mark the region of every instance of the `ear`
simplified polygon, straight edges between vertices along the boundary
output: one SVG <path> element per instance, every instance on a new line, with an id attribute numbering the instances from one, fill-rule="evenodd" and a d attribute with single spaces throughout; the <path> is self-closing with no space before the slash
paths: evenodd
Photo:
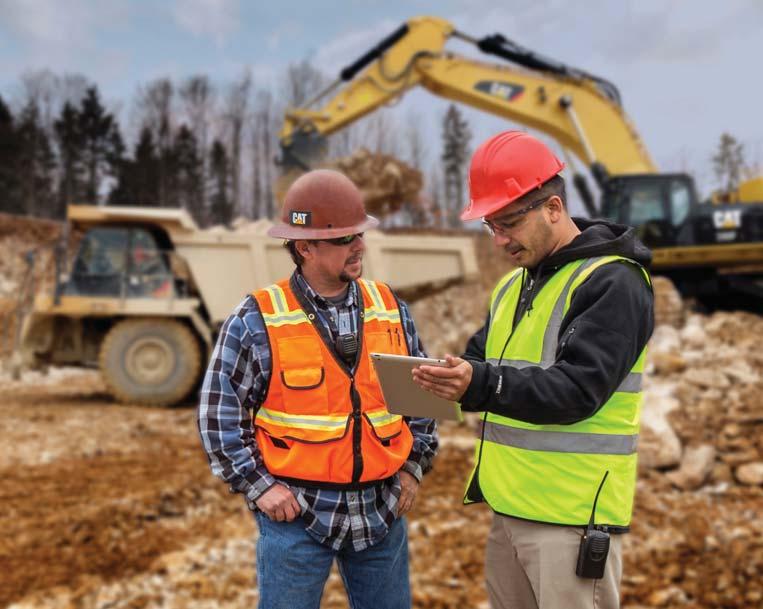
<path id="1" fill-rule="evenodd" d="M 564 215 L 565 211 L 564 206 L 559 196 L 554 195 L 548 199 L 545 205 L 547 212 L 549 215 L 549 220 L 553 223 L 559 222 Z"/>
<path id="2" fill-rule="evenodd" d="M 313 253 L 308 240 L 295 240 L 295 247 L 298 253 L 306 260 L 313 259 Z"/>

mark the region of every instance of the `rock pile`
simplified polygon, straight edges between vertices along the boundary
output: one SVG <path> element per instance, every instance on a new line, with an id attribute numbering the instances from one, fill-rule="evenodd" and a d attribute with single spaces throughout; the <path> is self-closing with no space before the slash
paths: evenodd
<path id="1" fill-rule="evenodd" d="M 329 160 L 319 168 L 334 169 L 343 173 L 351 179 L 363 193 L 367 210 L 370 214 L 382 217 L 399 210 L 404 203 L 419 204 L 419 196 L 423 183 L 422 173 L 391 155 L 373 153 L 363 148 L 350 155 Z M 277 199 L 281 202 L 289 186 L 300 176 L 302 172 L 291 172 L 278 179 L 274 190 Z"/>

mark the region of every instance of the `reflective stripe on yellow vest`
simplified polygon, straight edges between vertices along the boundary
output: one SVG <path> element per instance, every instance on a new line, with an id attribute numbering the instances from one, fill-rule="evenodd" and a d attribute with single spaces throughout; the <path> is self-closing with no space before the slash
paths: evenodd
<path id="1" fill-rule="evenodd" d="M 357 368 L 352 376 L 338 361 L 332 347 L 327 346 L 315 326 L 314 313 L 303 311 L 287 280 L 254 293 L 267 328 L 272 357 L 272 371 L 266 397 L 254 417 L 255 435 L 267 469 L 273 475 L 307 484 L 318 483 L 345 488 L 386 478 L 396 473 L 408 457 L 412 443 L 412 435 L 401 417 L 387 411 L 369 353 L 374 352 L 409 354 L 395 297 L 386 285 L 366 280 L 358 280 L 361 305 L 359 325 L 360 353 Z"/>
<path id="2" fill-rule="evenodd" d="M 493 510 L 503 514 L 535 521 L 569 525 L 586 525 L 597 489 L 606 471 L 609 475 L 599 497 L 596 510 L 596 524 L 626 527 L 630 522 L 636 475 L 640 407 L 642 401 L 641 384 L 646 352 L 644 348 L 627 376 L 606 403 L 589 419 L 570 425 L 536 425 L 489 413 L 484 417 L 481 440 L 477 446 L 475 471 L 482 494 Z M 504 277 L 492 294 L 490 323 L 486 344 L 486 360 L 490 363 L 522 368 L 535 365 L 546 369 L 554 365 L 559 349 L 563 351 L 568 340 L 574 340 L 575 325 L 574 320 L 561 337 L 559 331 L 575 290 L 600 266 L 614 262 L 637 265 L 646 281 L 650 283 L 647 272 L 632 260 L 616 256 L 607 256 L 570 262 L 549 279 L 534 298 L 530 315 L 524 314 L 512 332 L 513 320 L 522 289 L 522 270 L 518 269 Z"/>

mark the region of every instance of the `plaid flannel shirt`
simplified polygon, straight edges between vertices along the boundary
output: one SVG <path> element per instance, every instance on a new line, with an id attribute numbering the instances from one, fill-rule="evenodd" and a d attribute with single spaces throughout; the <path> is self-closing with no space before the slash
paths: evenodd
<path id="1" fill-rule="evenodd" d="M 318 541 L 335 549 L 348 543 L 357 551 L 381 541 L 395 517 L 400 492 L 400 483 L 397 475 L 372 487 L 351 491 L 342 491 L 300 487 L 276 480 L 266 469 L 254 435 L 253 414 L 264 400 L 272 366 L 271 353 L 266 328 L 256 300 L 249 294 L 222 327 L 203 382 L 198 413 L 199 432 L 213 473 L 229 484 L 231 491 L 244 494 L 251 509 L 255 509 L 254 501 L 276 483 L 285 484 L 292 489 L 300 505 L 307 532 Z M 351 284 L 343 304 L 327 301 L 315 292 L 299 272 L 295 270 L 297 286 L 321 313 L 318 317 L 333 335 L 357 332 L 357 308 L 362 302 L 355 283 Z M 402 468 L 420 480 L 429 469 L 438 446 L 436 423 L 430 418 L 409 418 L 408 424 L 414 440 L 410 455 Z M 426 356 L 406 304 L 400 301 L 401 320 L 410 352 L 414 356 Z"/>

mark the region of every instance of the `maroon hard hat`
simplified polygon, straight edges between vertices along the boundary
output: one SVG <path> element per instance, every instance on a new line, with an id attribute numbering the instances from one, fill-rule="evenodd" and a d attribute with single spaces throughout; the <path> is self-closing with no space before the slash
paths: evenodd
<path id="1" fill-rule="evenodd" d="M 322 169 L 311 171 L 301 176 L 291 185 L 286 194 L 280 222 L 275 223 L 268 231 L 269 236 L 292 240 L 301 239 L 330 239 L 363 232 L 375 228 L 379 223 L 377 219 L 366 214 L 362 194 L 352 181 L 340 172 Z"/>

